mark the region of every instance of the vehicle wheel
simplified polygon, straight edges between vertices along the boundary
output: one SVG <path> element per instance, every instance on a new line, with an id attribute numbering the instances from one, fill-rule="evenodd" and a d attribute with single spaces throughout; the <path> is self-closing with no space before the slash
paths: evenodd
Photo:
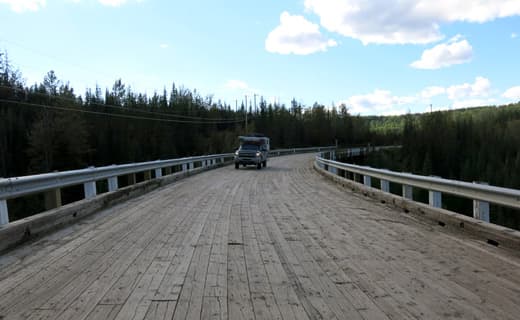
<path id="1" fill-rule="evenodd" d="M 262 163 L 263 167 L 266 167 L 266 161 L 263 161 Z"/>
<path id="2" fill-rule="evenodd" d="M 235 163 L 235 169 L 239 169 L 239 163 Z"/>
<path id="3" fill-rule="evenodd" d="M 242 164 L 243 167 L 246 167 L 246 164 Z"/>
<path id="4" fill-rule="evenodd" d="M 257 165 L 257 169 L 261 169 L 262 165 L 262 164 L 260 161 Z"/>

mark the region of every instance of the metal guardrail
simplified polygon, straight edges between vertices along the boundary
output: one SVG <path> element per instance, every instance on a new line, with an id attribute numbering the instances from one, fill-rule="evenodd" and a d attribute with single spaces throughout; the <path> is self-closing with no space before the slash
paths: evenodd
<path id="1" fill-rule="evenodd" d="M 343 163 L 332 160 L 325 159 L 323 152 L 316 157 L 316 164 L 327 171 L 331 171 L 335 174 L 347 172 L 363 176 L 363 184 L 372 187 L 371 178 L 376 178 L 380 180 L 380 189 L 384 192 L 389 192 L 389 182 L 397 183 L 402 185 L 402 197 L 413 200 L 412 191 L 414 187 L 428 190 L 429 194 L 429 205 L 435 207 L 442 207 L 442 193 L 449 194 L 471 199 L 474 201 L 474 210 L 473 215 L 475 218 L 489 222 L 489 203 L 492 203 L 518 209 L 520 209 L 520 190 L 511 189 L 481 184 L 458 181 L 429 176 L 423 176 L 406 173 L 399 173 L 384 169 L 378 169 L 369 167 Z"/>
<path id="2" fill-rule="evenodd" d="M 278 149 L 270 151 L 269 154 L 271 156 L 278 156 L 292 154 L 301 153 L 322 152 L 334 150 L 338 147 L 333 146 L 329 146 L 327 147 L 314 147 L 300 148 L 296 148 Z"/>
<path id="3" fill-rule="evenodd" d="M 61 206 L 61 199 L 60 188 L 83 184 L 85 199 L 94 198 L 98 193 L 96 185 L 97 181 L 108 180 L 108 192 L 118 190 L 118 176 L 133 175 L 144 172 L 147 180 L 152 179 L 152 171 L 155 179 L 172 173 L 172 167 L 177 167 L 183 172 L 188 172 L 197 167 L 207 168 L 226 163 L 233 159 L 234 153 L 221 154 L 154 161 L 99 167 L 91 167 L 84 169 L 59 172 L 2 179 L 0 179 L 0 226 L 9 223 L 7 200 L 33 194 L 44 193 L 52 198 L 50 202 L 53 207 Z M 320 147 L 318 148 L 304 148 L 282 149 L 270 151 L 270 156 L 310 152 L 319 152 L 330 150 L 336 147 Z"/>

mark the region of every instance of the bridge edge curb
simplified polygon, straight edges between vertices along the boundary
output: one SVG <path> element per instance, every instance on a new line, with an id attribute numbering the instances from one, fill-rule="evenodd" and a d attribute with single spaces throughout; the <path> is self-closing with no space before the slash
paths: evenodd
<path id="1" fill-rule="evenodd" d="M 318 173 L 331 180 L 342 187 L 357 192 L 398 208 L 419 217 L 425 218 L 434 224 L 442 225 L 455 232 L 462 232 L 467 235 L 485 242 L 512 250 L 517 253 L 520 252 L 520 231 L 482 221 L 454 212 L 439 208 L 435 208 L 425 204 L 405 199 L 396 195 L 384 192 L 378 189 L 366 186 L 331 173 L 321 168 L 314 161 L 313 166 Z"/>
<path id="2" fill-rule="evenodd" d="M 227 163 L 208 168 L 196 168 L 186 172 L 180 172 L 141 182 L 114 191 L 101 194 L 91 199 L 85 199 L 65 205 L 61 207 L 39 213 L 26 218 L 15 221 L 5 226 L 0 226 L 0 255 L 14 249 L 24 243 L 35 241 L 48 234 L 80 221 L 82 219 L 110 208 L 129 199 L 137 197 L 190 176 L 214 169 L 222 167 L 230 163 Z"/>

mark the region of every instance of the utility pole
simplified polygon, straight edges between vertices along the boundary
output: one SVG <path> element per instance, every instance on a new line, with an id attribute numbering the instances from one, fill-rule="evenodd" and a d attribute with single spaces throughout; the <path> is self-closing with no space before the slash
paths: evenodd
<path id="1" fill-rule="evenodd" d="M 247 101 L 247 95 L 245 95 L 245 130 L 247 135 L 247 127 L 248 123 L 247 118 L 248 114 Z"/>
<path id="2" fill-rule="evenodd" d="M 434 112 L 432 110 L 432 104 L 430 104 L 430 113 Z"/>
<path id="3" fill-rule="evenodd" d="M 257 108 L 256 99 L 257 95 L 255 92 L 254 97 L 254 103 L 255 113 L 257 113 Z"/>

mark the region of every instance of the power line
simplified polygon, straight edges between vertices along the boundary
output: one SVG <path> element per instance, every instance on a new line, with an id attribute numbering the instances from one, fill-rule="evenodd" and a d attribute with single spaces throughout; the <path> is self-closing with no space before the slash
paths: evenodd
<path id="1" fill-rule="evenodd" d="M 173 123 L 194 124 L 225 124 L 240 123 L 244 120 L 232 120 L 224 122 L 218 121 L 211 122 L 205 121 L 186 120 L 168 119 L 161 119 L 135 116 L 110 113 L 93 111 L 78 109 L 63 107 L 45 105 L 25 102 L 4 99 L 0 99 L 0 102 L 8 103 L 45 109 L 50 109 L 54 110 L 67 111 L 77 112 L 87 114 L 101 115 L 106 116 L 118 118 L 153 121 Z"/>
<path id="2" fill-rule="evenodd" d="M 3 42 L 10 44 L 34 54 L 54 60 L 63 64 L 71 66 L 93 75 L 103 75 L 107 81 L 114 81 L 110 79 L 115 77 L 110 75 L 109 75 L 98 70 L 91 70 L 93 69 L 73 62 L 61 59 L 53 55 L 36 50 L 28 47 L 17 42 L 0 37 L 0 43 Z M 116 76 L 115 78 L 121 79 L 121 77 Z M 153 91 L 157 92 L 156 90 Z"/>
<path id="3" fill-rule="evenodd" d="M 108 78 L 106 80 L 114 78 L 110 75 L 109 75 L 98 70 L 91 70 L 93 69 L 78 64 L 73 62 L 64 60 L 50 54 L 46 53 L 33 49 L 21 44 L 11 40 L 8 40 L 4 38 L 0 38 L 0 41 L 13 45 L 24 50 L 48 59 L 54 60 L 63 64 L 65 64 L 84 71 L 85 72 L 98 75 L 100 74 Z"/>
<path id="4" fill-rule="evenodd" d="M 181 115 L 173 113 L 166 113 L 149 111 L 138 109 L 133 109 L 126 107 L 106 104 L 88 101 L 93 105 L 121 110 L 130 111 L 138 113 L 150 114 L 162 116 L 173 117 L 179 118 L 196 120 L 203 121 L 236 121 L 232 119 L 218 118 L 212 118 L 189 116 L 185 115 Z M 36 92 L 29 92 L 24 88 L 23 92 L 27 95 L 27 94 L 40 96 L 48 98 L 54 98 L 54 99 L 76 103 L 79 101 L 75 100 L 77 99 L 58 96 L 51 96 L 47 94 Z M 0 88 L 4 88 L 14 90 L 12 91 L 16 91 L 19 89 L 13 87 L 0 85 Z"/>

